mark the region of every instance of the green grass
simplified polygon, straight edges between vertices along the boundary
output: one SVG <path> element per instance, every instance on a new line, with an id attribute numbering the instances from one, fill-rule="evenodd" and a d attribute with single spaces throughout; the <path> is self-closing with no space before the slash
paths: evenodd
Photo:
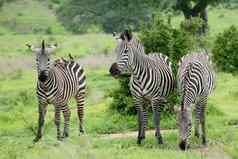
<path id="1" fill-rule="evenodd" d="M 217 86 L 215 91 L 209 99 L 209 106 L 216 107 L 216 111 L 209 110 L 207 121 L 209 144 L 208 150 L 205 152 L 198 147 L 202 143 L 193 137 L 191 143 L 191 150 L 185 153 L 180 151 L 177 146 L 178 140 L 176 131 L 174 132 L 163 134 L 165 142 L 163 146 L 157 145 L 154 136 L 148 135 L 142 146 L 136 146 L 136 137 L 125 139 L 104 139 L 97 136 L 102 133 L 123 132 L 137 129 L 136 116 L 121 116 L 120 114 L 108 110 L 111 99 L 105 96 L 108 90 L 118 85 L 117 80 L 107 75 L 107 69 L 91 70 L 86 69 L 87 73 L 88 92 L 86 108 L 85 123 L 86 131 L 88 135 L 84 136 L 78 137 L 78 121 L 75 108 L 75 101 L 70 102 L 72 113 L 70 131 L 70 138 L 62 142 L 56 142 L 56 132 L 53 120 L 54 116 L 53 107 L 49 106 L 45 127 L 44 134 L 42 141 L 34 145 L 32 141 L 37 124 L 37 101 L 35 95 L 35 72 L 31 71 L 20 71 L 12 73 L 5 78 L 0 78 L 0 143 L 0 158 L 55 158 L 56 155 L 59 158 L 81 158 L 162 158 L 180 158 L 184 159 L 191 158 L 209 158 L 209 155 L 213 155 L 219 153 L 236 157 L 238 148 L 237 145 L 238 133 L 233 124 L 237 124 L 238 119 L 236 115 L 238 111 L 236 98 L 238 97 L 236 85 L 238 78 L 229 74 L 221 73 L 218 74 Z M 162 119 L 161 124 L 161 128 L 175 127 L 175 120 Z M 149 127 L 152 127 L 152 121 L 149 119 Z M 99 95 L 99 97 L 94 96 Z"/>
<path id="2" fill-rule="evenodd" d="M 5 3 L 3 7 L 0 12 L 0 34 L 7 34 L 12 33 L 10 34 L 27 33 L 35 33 L 56 34 L 65 34 L 66 32 L 64 28 L 58 21 L 53 11 L 48 9 L 44 4 L 39 1 L 35 0 L 22 0 L 20 1 L 18 0 L 11 3 Z"/>
<path id="3" fill-rule="evenodd" d="M 170 132 L 163 135 L 165 143 L 164 145 L 158 145 L 153 135 L 147 135 L 146 139 L 141 146 L 136 146 L 136 137 L 125 139 L 110 139 L 100 138 L 100 134 L 108 133 L 123 132 L 137 130 L 137 116 L 123 116 L 113 111 L 109 110 L 109 104 L 113 101 L 107 95 L 109 90 L 118 86 L 118 81 L 109 76 L 107 68 L 101 68 L 89 69 L 86 67 L 88 91 L 85 109 L 85 121 L 86 135 L 82 136 L 78 136 L 78 121 L 76 113 L 76 106 L 73 99 L 70 103 L 72 115 L 70 125 L 70 137 L 61 143 L 56 140 L 56 129 L 53 121 L 54 117 L 54 111 L 53 106 L 49 106 L 47 114 L 43 140 L 36 144 L 31 143 L 34 137 L 38 119 L 37 100 L 35 95 L 36 77 L 36 72 L 32 70 L 18 70 L 9 74 L 0 74 L 0 159 L 39 159 L 43 158 L 50 159 L 59 159 L 96 158 L 109 159 L 113 158 L 124 159 L 151 159 L 155 158 L 166 159 L 195 159 L 232 158 L 238 158 L 238 133 L 237 129 L 238 121 L 238 100 L 238 77 L 230 74 L 222 73 L 218 73 L 216 89 L 209 99 L 208 106 L 207 128 L 208 134 L 209 144 L 207 149 L 200 148 L 201 142 L 192 136 L 191 149 L 187 152 L 181 152 L 178 148 L 178 135 L 177 131 Z M 7 4 L 0 11 L 0 56 L 3 60 L 9 57 L 19 59 L 19 61 L 27 56 L 33 56 L 31 52 L 26 48 L 25 44 L 29 43 L 37 45 L 44 39 L 48 42 L 57 42 L 59 46 L 54 56 L 57 57 L 66 57 L 69 53 L 80 58 L 91 54 L 110 53 L 114 47 L 115 43 L 111 35 L 101 34 L 69 35 L 57 20 L 52 11 L 47 8 L 46 3 L 42 3 L 36 0 L 23 0 Z M 238 25 L 238 20 L 237 18 L 238 10 L 232 10 L 221 8 L 209 9 L 209 16 L 210 34 L 213 40 L 215 35 L 231 25 Z M 161 129 L 171 128 L 175 128 L 175 115 L 170 118 L 166 118 L 162 117 L 161 124 Z M 172 18 L 172 24 L 178 26 L 183 17 L 179 16 Z M 46 31 L 51 27 L 52 35 L 45 35 Z M 151 117 L 148 122 L 148 127 L 153 128 Z M 39 34 L 31 34 L 34 32 Z"/>
<path id="4" fill-rule="evenodd" d="M 73 56 L 80 57 L 91 54 L 107 54 L 111 52 L 115 44 L 115 42 L 112 36 L 113 35 L 101 34 L 88 34 L 84 35 L 6 35 L 0 36 L 0 56 L 3 57 L 12 57 L 31 56 L 33 53 L 29 51 L 25 44 L 28 43 L 32 44 L 36 46 L 40 45 L 41 41 L 44 39 L 49 44 L 57 42 L 59 47 L 56 51 L 55 55 L 58 57 L 63 56 L 63 57 L 67 57 L 70 52 Z"/>

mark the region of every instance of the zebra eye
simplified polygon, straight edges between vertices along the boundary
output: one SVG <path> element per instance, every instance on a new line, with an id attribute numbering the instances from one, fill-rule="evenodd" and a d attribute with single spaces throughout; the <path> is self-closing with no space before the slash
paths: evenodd
<path id="1" fill-rule="evenodd" d="M 128 53 L 128 49 L 125 49 L 124 53 Z"/>
<path id="2" fill-rule="evenodd" d="M 50 61 L 50 59 L 47 60 Z"/>

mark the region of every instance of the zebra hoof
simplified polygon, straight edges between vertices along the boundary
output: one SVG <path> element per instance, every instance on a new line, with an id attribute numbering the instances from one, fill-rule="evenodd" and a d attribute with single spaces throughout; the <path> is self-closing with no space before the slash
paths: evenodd
<path id="1" fill-rule="evenodd" d="M 144 135 L 143 137 L 138 137 L 137 142 L 138 145 L 141 145 L 143 139 L 145 139 Z"/>
<path id="2" fill-rule="evenodd" d="M 163 140 L 162 137 L 160 137 L 156 140 L 158 140 L 158 144 L 163 144 Z"/>
<path id="3" fill-rule="evenodd" d="M 58 136 L 57 139 L 59 141 L 63 141 L 63 137 L 62 136 Z"/>
<path id="4" fill-rule="evenodd" d="M 196 138 L 200 138 L 200 137 L 199 133 L 195 133 L 194 135 Z"/>
<path id="5" fill-rule="evenodd" d="M 65 138 L 69 137 L 69 134 L 66 132 L 63 133 L 63 138 Z"/>
<path id="6" fill-rule="evenodd" d="M 179 145 L 180 149 L 184 151 L 188 148 L 188 146 L 186 142 L 187 141 L 181 141 Z"/>
<path id="7" fill-rule="evenodd" d="M 202 142 L 203 146 L 207 146 L 207 140 L 205 139 L 204 138 Z"/>
<path id="8" fill-rule="evenodd" d="M 34 143 L 38 142 L 42 137 L 41 135 L 37 135 L 33 140 Z"/>
<path id="9" fill-rule="evenodd" d="M 80 129 L 79 132 L 79 136 L 84 135 L 84 133 L 85 133 L 83 129 Z"/>
<path id="10" fill-rule="evenodd" d="M 137 141 L 137 145 L 141 145 L 141 140 L 139 138 Z"/>

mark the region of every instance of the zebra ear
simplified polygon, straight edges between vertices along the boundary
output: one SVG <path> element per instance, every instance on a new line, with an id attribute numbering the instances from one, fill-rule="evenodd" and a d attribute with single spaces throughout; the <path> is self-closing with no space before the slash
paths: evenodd
<path id="1" fill-rule="evenodd" d="M 124 38 L 127 42 L 131 42 L 130 41 L 132 38 L 132 32 L 127 29 L 124 31 Z"/>
<path id="2" fill-rule="evenodd" d="M 27 43 L 26 45 L 28 48 L 29 49 L 34 52 L 36 52 L 34 53 L 40 52 L 41 49 L 39 48 L 37 48 L 32 45 Z"/>
<path id="3" fill-rule="evenodd" d="M 116 37 L 117 33 L 115 32 L 112 33 L 113 37 Z"/>

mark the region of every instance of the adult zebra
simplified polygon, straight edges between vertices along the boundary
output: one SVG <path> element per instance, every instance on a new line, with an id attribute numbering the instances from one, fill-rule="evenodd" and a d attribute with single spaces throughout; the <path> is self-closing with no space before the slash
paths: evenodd
<path id="1" fill-rule="evenodd" d="M 63 137 L 68 137 L 69 133 L 68 134 L 70 115 L 70 110 L 68 107 L 68 102 L 71 97 L 75 97 L 77 104 L 77 111 L 80 123 L 79 124 L 79 130 L 82 134 L 84 132 L 83 125 L 83 117 L 84 113 L 83 111 L 84 107 L 85 93 L 86 82 L 85 81 L 85 76 L 83 68 L 76 62 L 72 60 L 68 61 L 64 60 L 57 60 L 53 62 L 50 61 L 50 56 L 52 52 L 56 49 L 56 45 L 51 45 L 50 47 L 46 47 L 43 40 L 40 48 L 37 48 L 32 45 L 26 44 L 35 53 L 36 57 L 36 61 L 38 76 L 37 89 L 37 93 L 39 104 L 39 114 L 38 129 L 36 137 L 34 140 L 36 143 L 42 136 L 42 130 L 44 125 L 45 117 L 47 110 L 47 104 L 53 104 L 55 109 L 55 122 L 57 129 L 57 138 L 59 141 Z M 62 110 L 64 117 L 64 127 L 63 136 L 61 136 L 60 123 L 60 116 Z"/>
<path id="2" fill-rule="evenodd" d="M 154 124 L 156 128 L 155 136 L 156 136 L 159 144 L 163 143 L 162 137 L 160 131 L 160 120 L 161 104 L 165 99 L 171 93 L 174 88 L 174 78 L 172 73 L 171 64 L 169 61 L 167 56 L 160 54 L 154 54 L 146 55 L 144 52 L 144 48 L 140 41 L 136 38 L 128 31 L 126 30 L 118 36 L 116 38 L 118 42 L 117 46 L 115 50 L 117 57 L 117 62 L 113 63 L 110 69 L 110 73 L 114 76 L 116 76 L 124 72 L 128 72 L 131 74 L 130 85 L 130 90 L 132 94 L 133 98 L 134 104 L 138 113 L 138 123 L 139 127 L 138 134 L 137 143 L 141 145 L 141 141 L 145 138 L 145 132 L 147 120 L 147 114 L 143 106 L 144 100 L 148 100 L 151 102 L 153 113 Z"/>
<path id="3" fill-rule="evenodd" d="M 177 109 L 177 122 L 179 130 L 180 140 L 179 147 L 183 150 L 188 148 L 189 144 L 187 143 L 191 134 L 192 122 L 192 117 L 191 104 L 195 104 L 195 112 L 196 116 L 195 123 L 195 136 L 200 137 L 199 131 L 200 133 L 199 127 L 201 123 L 202 135 L 202 142 L 205 146 L 206 142 L 205 118 L 205 111 L 207 103 L 208 96 L 214 88 L 215 74 L 212 65 L 211 61 L 207 53 L 195 53 L 186 55 L 180 60 L 178 72 L 177 74 L 178 86 L 179 91 L 182 97 L 181 105 L 181 109 Z"/>

